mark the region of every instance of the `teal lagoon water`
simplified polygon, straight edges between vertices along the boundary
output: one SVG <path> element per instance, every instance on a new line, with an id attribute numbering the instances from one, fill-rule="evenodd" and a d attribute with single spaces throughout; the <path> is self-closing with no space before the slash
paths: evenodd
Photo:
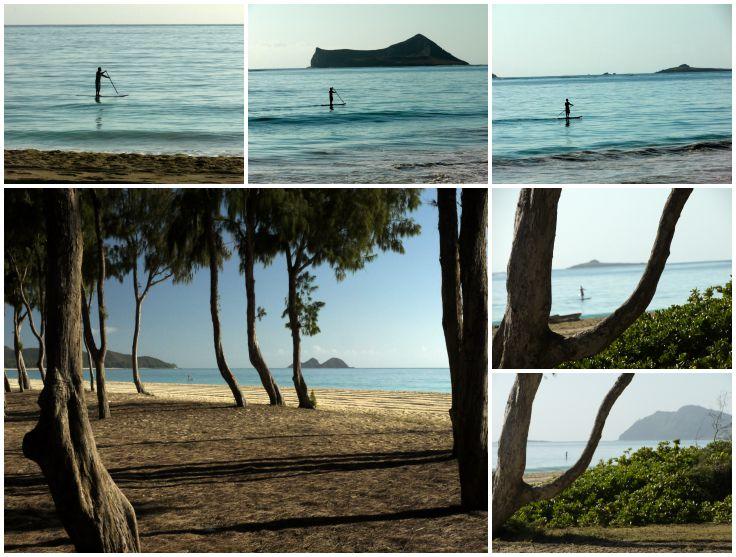
<path id="1" fill-rule="evenodd" d="M 552 305 L 551 314 L 560 314 L 582 313 L 582 317 L 596 317 L 608 315 L 617 309 L 633 292 L 643 273 L 645 265 L 633 265 L 578 269 L 553 269 L 552 274 Z M 682 263 L 671 263 L 667 264 L 659 282 L 655 295 L 647 309 L 651 310 L 660 309 L 686 302 L 692 290 L 696 288 L 702 292 L 707 287 L 725 284 L 730 278 L 732 270 L 732 261 L 722 261 Z M 506 273 L 492 273 L 492 322 L 497 325 L 502 318 L 506 307 Z M 580 285 L 584 288 L 587 299 L 581 301 L 579 291 Z"/>
<path id="2" fill-rule="evenodd" d="M 244 94 L 243 25 L 103 25 L 98 26 L 5 26 L 4 52 L 5 76 L 5 148 L 130 153 L 180 153 L 194 155 L 244 155 Z M 108 71 L 118 92 L 129 96 L 117 99 L 109 80 L 102 78 L 102 98 L 95 102 L 95 73 L 98 66 Z"/>
<path id="3" fill-rule="evenodd" d="M 248 79 L 249 183 L 486 183 L 488 178 L 488 70 L 486 66 L 458 67 L 368 68 L 261 70 L 250 70 Z M 328 91 L 333 86 L 347 104 L 329 109 Z"/>
<path id="4" fill-rule="evenodd" d="M 552 442 L 542 441 L 529 441 L 527 445 L 526 472 L 540 472 L 566 469 L 573 465 L 582 454 L 587 441 Z M 602 461 L 622 456 L 627 449 L 633 452 L 643 447 L 656 448 L 660 441 L 616 441 L 600 441 L 591 461 L 590 468 Z M 679 445 L 684 448 L 695 445 L 703 446 L 707 445 L 709 441 L 705 439 L 698 440 L 682 440 Z M 498 442 L 492 442 L 492 468 L 496 468 L 497 464 Z"/>
<path id="5" fill-rule="evenodd" d="M 431 392 L 450 393 L 450 376 L 448 368 L 350 368 L 346 369 L 303 369 L 302 373 L 309 388 L 353 389 L 364 390 Z M 225 385 L 218 368 L 180 368 L 178 369 L 139 369 L 143 382 L 182 383 L 213 385 Z M 245 368 L 233 368 L 233 373 L 241 386 L 261 386 L 260 378 L 254 369 Z M 272 368 L 271 372 L 279 385 L 288 388 L 293 388 L 291 368 Z M 106 369 L 106 377 L 108 381 L 132 381 L 132 369 Z M 29 374 L 32 378 L 41 379 L 37 371 L 29 370 Z M 9 370 L 8 376 L 17 379 L 17 371 Z M 88 380 L 89 374 L 86 367 L 83 373 Z"/>
<path id="6" fill-rule="evenodd" d="M 493 108 L 492 121 L 493 149 L 493 183 L 730 183 L 732 174 L 731 161 L 732 130 L 731 72 L 688 73 L 492 79 Z M 583 116 L 578 120 L 557 120 L 567 97 L 573 104 L 571 116 Z"/>

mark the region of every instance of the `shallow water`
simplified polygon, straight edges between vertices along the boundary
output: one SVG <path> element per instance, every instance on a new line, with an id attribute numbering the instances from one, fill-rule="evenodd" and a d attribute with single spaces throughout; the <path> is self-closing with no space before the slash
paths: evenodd
<path id="1" fill-rule="evenodd" d="M 180 25 L 100 26 L 5 26 L 5 147 L 13 149 L 27 148 L 106 152 L 175 153 L 214 155 L 244 155 L 244 96 L 243 25 L 199 26 Z M 102 99 L 95 103 L 95 73 L 98 66 L 108 71 L 117 90 L 128 97 L 116 98 L 109 80 L 103 78 Z"/>
<path id="2" fill-rule="evenodd" d="M 731 182 L 731 72 L 705 72 L 699 73 L 497 79 L 493 80 L 493 182 L 500 183 L 718 183 Z M 566 97 L 573 103 L 572 116 L 581 115 L 583 119 L 567 121 L 557 119 Z"/>
<path id="3" fill-rule="evenodd" d="M 483 183 L 487 181 L 488 96 L 487 66 L 466 67 L 376 68 L 263 70 L 249 71 L 248 125 L 249 129 L 249 181 L 255 183 Z M 347 104 L 329 109 L 328 90 L 331 85 Z"/>

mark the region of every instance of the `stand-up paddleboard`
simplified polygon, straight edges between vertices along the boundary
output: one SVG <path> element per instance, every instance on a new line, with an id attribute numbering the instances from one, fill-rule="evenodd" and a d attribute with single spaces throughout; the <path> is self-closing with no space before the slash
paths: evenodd
<path id="1" fill-rule="evenodd" d="M 346 105 L 347 104 L 343 102 L 344 103 L 333 103 L 332 106 L 342 106 Z M 323 107 L 327 106 L 331 106 L 330 104 L 321 104 L 323 105 L 318 105 Z"/>
<path id="2" fill-rule="evenodd" d="M 559 117 L 556 119 L 563 120 L 580 119 L 582 119 L 582 116 L 578 116 L 576 117 Z"/>
<path id="3" fill-rule="evenodd" d="M 78 97 L 107 98 L 113 98 L 126 97 L 130 95 L 126 94 L 121 94 L 119 95 L 73 95 L 77 97 Z"/>

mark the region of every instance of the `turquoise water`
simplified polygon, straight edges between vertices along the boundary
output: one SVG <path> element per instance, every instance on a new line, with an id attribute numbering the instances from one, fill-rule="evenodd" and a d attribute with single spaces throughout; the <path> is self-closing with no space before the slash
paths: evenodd
<path id="1" fill-rule="evenodd" d="M 486 66 L 468 67 L 370 68 L 267 70 L 249 70 L 248 124 L 249 128 L 249 182 L 258 183 L 486 183 L 488 176 L 488 71 Z M 332 85 L 347 104 L 329 110 L 328 90 Z"/>
<path id="2" fill-rule="evenodd" d="M 608 315 L 620 306 L 633 292 L 644 271 L 644 264 L 632 266 L 620 266 L 583 269 L 558 269 L 552 271 L 552 305 L 551 314 L 560 314 L 582 313 L 582 318 Z M 647 310 L 659 309 L 686 302 L 691 290 L 696 288 L 701 291 L 710 286 L 725 284 L 730 278 L 732 265 L 730 260 L 725 261 L 667 264 L 661 277 L 654 297 Z M 492 273 L 492 319 L 494 324 L 498 324 L 503 316 L 506 304 L 506 273 Z M 579 286 L 583 286 L 587 300 L 580 300 Z"/>
<path id="3" fill-rule="evenodd" d="M 175 153 L 214 155 L 244 155 L 244 89 L 243 26 L 188 26 L 128 25 L 120 26 L 5 26 L 5 148 L 108 152 Z M 95 75 L 98 65 L 108 71 L 116 88 L 126 98 L 104 97 L 116 94 L 108 79 L 102 79 L 102 99 L 95 103 Z"/>
<path id="4" fill-rule="evenodd" d="M 528 441 L 527 446 L 526 472 L 535 472 L 559 470 L 568 468 L 573 465 L 583 452 L 587 441 L 558 442 Z M 659 441 L 600 441 L 589 466 L 595 466 L 599 461 L 622 456 L 627 449 L 633 452 L 643 447 L 657 448 Z M 697 440 L 683 440 L 679 445 L 684 448 L 695 445 L 706 446 L 709 441 L 705 439 Z M 492 453 L 492 469 L 497 466 L 498 442 L 493 442 Z M 564 457 L 567 452 L 567 459 Z"/>
<path id="5" fill-rule="evenodd" d="M 494 79 L 492 83 L 493 179 L 494 183 L 722 183 L 731 181 L 731 72 L 705 72 L 701 73 Z M 582 115 L 582 119 L 567 122 L 555 119 L 564 107 L 565 97 L 573 103 L 572 116 Z"/>
<path id="6" fill-rule="evenodd" d="M 449 368 L 400 368 L 396 369 L 382 368 L 374 369 L 360 368 L 348 369 L 302 369 L 303 375 L 309 388 L 357 389 L 362 390 L 430 392 L 450 393 Z M 171 370 L 147 369 L 139 369 L 143 382 L 185 383 L 214 385 L 225 385 L 217 368 L 203 369 L 180 368 Z M 232 369 L 240 385 L 261 386 L 260 378 L 254 369 L 243 368 Z M 279 385 L 288 388 L 293 388 L 291 369 L 274 369 L 270 371 Z M 106 378 L 110 381 L 131 381 L 132 373 L 131 369 L 107 369 Z M 32 378 L 41 379 L 37 371 L 28 371 Z M 17 377 L 16 371 L 8 371 L 8 377 Z M 85 380 L 90 376 L 86 367 L 84 372 Z"/>

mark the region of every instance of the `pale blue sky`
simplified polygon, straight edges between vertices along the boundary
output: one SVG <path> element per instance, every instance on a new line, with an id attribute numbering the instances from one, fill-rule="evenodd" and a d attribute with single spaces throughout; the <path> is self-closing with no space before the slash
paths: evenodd
<path id="1" fill-rule="evenodd" d="M 423 192 L 424 203 L 413 215 L 422 228 L 422 235 L 404 240 L 406 254 L 382 253 L 363 270 L 338 283 L 329 267 L 316 268 L 318 290 L 314 297 L 327 303 L 320 313 L 319 323 L 322 333 L 314 337 L 304 337 L 302 347 L 303 361 L 314 356 L 321 361 L 333 356 L 342 358 L 353 367 L 448 367 L 441 322 L 440 277 L 437 220 L 437 210 L 427 203 L 436 198 L 436 190 L 428 189 Z M 150 355 L 175 363 L 180 367 L 215 367 L 209 303 L 209 271 L 200 270 L 189 285 L 173 285 L 169 282 L 154 286 L 144 304 L 139 355 Z M 287 291 L 286 265 L 283 257 L 278 257 L 270 267 L 257 266 L 255 271 L 257 303 L 266 309 L 268 315 L 257 325 L 260 345 L 266 360 L 272 368 L 286 367 L 291 362 L 291 336 L 281 316 Z M 220 277 L 221 313 L 224 351 L 229 364 L 234 367 L 251 367 L 247 354 L 244 281 L 238 270 L 238 257 L 228 260 Z M 109 349 L 128 354 L 131 350 L 133 314 L 132 282 L 128 279 L 122 284 L 110 279 L 106 283 L 106 299 L 108 307 Z M 5 306 L 5 346 L 12 346 L 12 310 Z M 24 346 L 32 347 L 38 345 L 27 324 L 23 328 Z"/>
<path id="2" fill-rule="evenodd" d="M 614 440 L 637 420 L 658 411 L 675 411 L 686 405 L 697 405 L 712 409 L 716 408 L 719 395 L 723 392 L 728 392 L 729 413 L 731 413 L 731 374 L 685 373 L 655 373 L 638 373 L 616 403 L 607 419 L 602 440 Z M 563 373 L 546 374 L 539 388 L 533 410 L 529 439 L 547 441 L 574 441 L 587 440 L 595 415 L 605 395 L 614 383 L 618 374 L 595 372 L 580 374 Z M 503 417 L 508 396 L 516 374 L 494 372 L 491 379 L 492 425 L 492 441 L 498 441 L 503 423 Z"/>
<path id="3" fill-rule="evenodd" d="M 564 268 L 594 259 L 604 262 L 634 263 L 647 261 L 650 253 L 663 207 L 671 189 L 665 188 L 647 189 L 597 188 L 567 188 L 562 193 L 558 207 L 557 231 L 552 268 Z M 731 259 L 731 188 L 696 188 L 683 209 L 672 243 L 669 262 L 683 262 Z M 506 268 L 513 238 L 514 219 L 519 189 L 496 188 L 492 190 L 491 264 L 493 272 L 504 272 Z"/>
<path id="4" fill-rule="evenodd" d="M 250 5 L 248 11 L 248 67 L 252 69 L 275 68 L 307 68 L 316 47 L 327 49 L 379 49 L 405 40 L 419 33 L 424 35 L 455 56 L 472 64 L 488 64 L 488 9 L 486 5 L 444 5 L 438 4 L 408 5 L 375 4 L 369 5 Z"/>
<path id="5" fill-rule="evenodd" d="M 614 73 L 650 73 L 685 63 L 691 66 L 731 68 L 731 5 L 673 5 L 667 4 L 645 5 L 628 4 L 610 5 L 572 5 L 496 5 L 492 9 L 492 72 L 502 77 L 545 76 Z"/>
<path id="6" fill-rule="evenodd" d="M 204 3 L 200 5 L 171 4 L 167 5 L 141 5 L 85 4 L 53 5 L 34 4 L 22 5 L 5 5 L 5 25 L 39 25 L 150 24 L 244 24 L 244 7 L 238 4 L 224 5 Z"/>

